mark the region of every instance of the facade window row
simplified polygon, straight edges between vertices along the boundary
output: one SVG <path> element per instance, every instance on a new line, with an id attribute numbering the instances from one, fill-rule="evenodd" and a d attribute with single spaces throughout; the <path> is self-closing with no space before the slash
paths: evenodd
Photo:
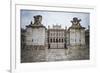
<path id="1" fill-rule="evenodd" d="M 64 42 L 64 38 L 51 38 L 49 42 L 52 43 L 63 43 Z"/>

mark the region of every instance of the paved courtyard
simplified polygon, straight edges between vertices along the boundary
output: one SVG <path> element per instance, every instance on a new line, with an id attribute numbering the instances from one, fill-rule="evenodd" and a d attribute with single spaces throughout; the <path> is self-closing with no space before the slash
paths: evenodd
<path id="1" fill-rule="evenodd" d="M 43 62 L 50 61 L 48 62 L 53 61 L 61 61 L 76 60 L 88 60 L 89 58 L 89 49 L 87 48 L 71 48 L 69 49 L 43 49 L 39 50 L 31 49 L 22 50 L 21 55 L 21 60 L 22 64 L 24 62 Z"/>
<path id="2" fill-rule="evenodd" d="M 65 49 L 48 49 L 48 56 L 47 54 L 48 61 L 60 61 L 58 60 L 62 61 L 60 60 L 66 60 L 67 58 L 67 50 Z"/>

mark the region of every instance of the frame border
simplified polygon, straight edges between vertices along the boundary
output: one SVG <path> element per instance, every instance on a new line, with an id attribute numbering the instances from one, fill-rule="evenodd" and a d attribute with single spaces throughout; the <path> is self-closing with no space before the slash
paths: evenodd
<path id="1" fill-rule="evenodd" d="M 65 6 L 59 5 L 53 5 L 55 6 L 51 5 L 47 5 L 43 4 L 45 5 L 39 4 L 40 5 L 34 4 L 15 4 L 15 52 L 16 50 L 16 5 L 20 5 L 31 6 L 38 6 L 47 7 L 51 7 L 64 8 L 69 8 L 82 9 L 91 9 L 95 10 L 95 6 L 91 6 L 87 7 L 86 6 L 85 4 L 83 8 L 83 6 L 74 5 L 70 6 L 72 5 L 67 6 L 69 5 Z M 10 65 L 11 73 L 15 72 L 17 70 L 16 65 L 16 51 L 15 54 L 15 66 L 14 71 L 12 70 L 13 68 L 14 67 L 12 62 L 13 60 L 12 55 L 13 55 L 12 51 L 13 53 L 12 48 L 13 50 L 12 45 L 12 40 L 13 42 L 12 37 L 12 17 L 13 19 L 12 15 L 13 9 L 12 8 L 13 4 L 12 6 L 12 0 L 10 3 L 10 25 L 11 23 L 10 28 L 10 42 L 11 40 L 10 45 L 10 49 L 11 47 L 10 52 Z M 73 8 L 73 6 L 74 6 L 74 7 Z M 78 7 L 77 8 L 77 6 L 78 6 Z"/>

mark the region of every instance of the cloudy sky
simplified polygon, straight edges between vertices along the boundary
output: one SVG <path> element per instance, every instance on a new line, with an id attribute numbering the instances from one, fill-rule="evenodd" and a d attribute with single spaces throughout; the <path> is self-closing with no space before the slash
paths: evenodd
<path id="1" fill-rule="evenodd" d="M 89 13 L 81 13 L 77 12 L 79 13 L 73 12 L 61 12 L 47 11 L 42 11 L 28 10 L 22 10 L 20 11 L 21 17 L 21 27 L 24 28 L 25 28 L 27 24 L 28 26 L 33 19 L 34 21 L 33 16 L 38 15 L 42 15 L 42 24 L 47 27 L 48 27 L 48 24 L 51 28 L 53 24 L 54 25 L 57 25 L 55 24 L 60 25 L 63 27 L 61 28 L 65 28 L 66 25 L 68 29 L 71 25 L 72 25 L 70 21 L 74 18 L 72 17 L 76 17 L 82 20 L 80 21 L 82 22 L 80 22 L 82 26 L 88 28 L 88 25 L 90 25 L 89 22 L 89 16 L 90 18 Z"/>

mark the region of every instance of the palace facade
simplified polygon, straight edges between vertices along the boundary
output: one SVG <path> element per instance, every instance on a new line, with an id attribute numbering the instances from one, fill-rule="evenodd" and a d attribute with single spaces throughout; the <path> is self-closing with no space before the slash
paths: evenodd
<path id="1" fill-rule="evenodd" d="M 48 25 L 48 30 L 42 23 L 41 25 L 42 18 L 43 17 L 39 15 L 37 16 L 35 16 L 34 20 L 35 20 L 34 24 L 33 22 L 29 23 L 31 24 L 25 27 L 27 27 L 26 30 L 26 35 L 25 33 L 26 39 L 26 45 L 34 45 L 32 46 L 37 45 L 42 45 L 46 46 L 44 45 L 48 46 L 49 50 L 51 48 L 68 48 L 68 46 L 84 46 L 85 44 L 85 27 L 82 27 L 80 23 L 81 20 L 75 17 L 73 19 L 71 22 L 72 23 L 72 27 L 71 25 L 67 30 L 67 27 L 63 28 L 61 28 L 61 25 L 53 25 L 52 28 L 49 26 Z M 39 19 L 41 20 L 38 21 L 38 19 Z M 37 17 L 37 19 L 35 18 Z"/>
<path id="2" fill-rule="evenodd" d="M 41 15 L 38 15 L 34 16 L 34 23 L 32 20 L 30 23 L 23 32 L 23 30 L 21 30 L 21 62 L 32 62 L 49 61 L 66 60 L 76 60 L 85 59 L 89 59 L 89 49 L 90 48 L 86 48 L 86 44 L 89 47 L 89 30 L 85 30 L 85 26 L 84 28 L 80 23 L 81 19 L 79 19 L 75 17 L 71 20 L 71 24 L 72 24 L 69 28 L 65 27 L 66 28 L 62 28 L 61 25 L 53 25 L 52 27 L 48 26 L 48 30 L 42 23 L 41 25 L 42 20 L 42 16 Z M 77 49 L 74 49 L 75 48 Z"/>
<path id="3" fill-rule="evenodd" d="M 65 42 L 66 37 L 66 33 L 67 31 L 66 30 L 61 28 L 61 25 L 53 25 L 53 27 L 52 28 L 48 27 L 48 48 L 66 48 L 66 40 Z"/>

